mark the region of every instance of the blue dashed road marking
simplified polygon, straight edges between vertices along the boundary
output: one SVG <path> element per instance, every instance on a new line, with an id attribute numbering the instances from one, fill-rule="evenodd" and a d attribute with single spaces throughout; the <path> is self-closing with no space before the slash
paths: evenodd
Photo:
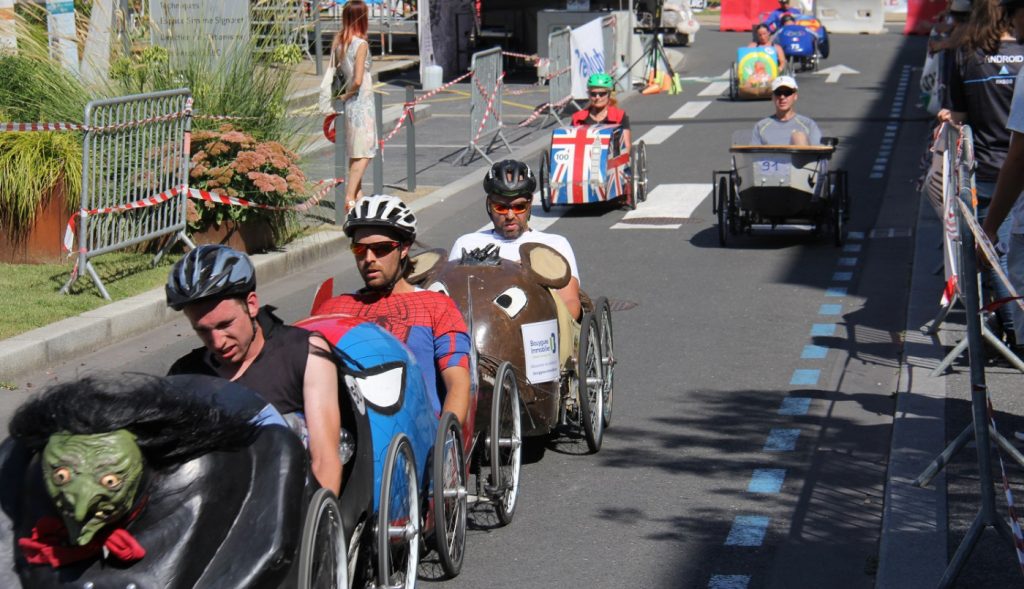
<path id="1" fill-rule="evenodd" d="M 825 293 L 825 297 L 845 297 L 847 294 L 847 287 L 828 287 Z"/>
<path id="2" fill-rule="evenodd" d="M 783 452 L 795 450 L 796 443 L 801 433 L 801 429 L 773 428 L 770 432 L 767 440 L 763 448 L 764 451 L 772 451 Z"/>
<path id="3" fill-rule="evenodd" d="M 810 333 L 811 337 L 829 337 L 835 335 L 836 327 L 835 323 L 817 323 L 812 325 Z"/>
<path id="4" fill-rule="evenodd" d="M 835 272 L 833 275 L 832 280 L 836 282 L 848 282 L 852 280 L 853 272 Z"/>
<path id="5" fill-rule="evenodd" d="M 768 494 L 774 494 L 779 493 L 784 482 L 786 474 L 786 469 L 755 469 L 748 487 L 747 491 L 751 493 Z"/>
<path id="6" fill-rule="evenodd" d="M 856 266 L 858 259 L 855 257 L 843 257 L 838 259 L 838 265 L 847 267 Z"/>
<path id="7" fill-rule="evenodd" d="M 860 232 L 850 231 L 847 235 L 847 240 L 863 240 L 865 235 L 864 232 Z"/>
<path id="8" fill-rule="evenodd" d="M 862 249 L 862 244 L 846 244 L 843 248 L 843 253 L 859 253 Z"/>
<path id="9" fill-rule="evenodd" d="M 791 385 L 808 386 L 814 386 L 818 384 L 820 374 L 820 370 L 816 369 L 798 369 L 793 372 L 790 383 Z"/>
<path id="10" fill-rule="evenodd" d="M 807 397 L 786 397 L 783 401 L 778 412 L 779 415 L 790 416 L 800 416 L 808 414 L 812 399 Z"/>
<path id="11" fill-rule="evenodd" d="M 750 576 L 744 575 L 715 575 L 711 577 L 708 585 L 708 589 L 748 589 L 750 580 Z"/>
<path id="12" fill-rule="evenodd" d="M 824 359 L 827 355 L 828 348 L 821 346 L 811 344 L 809 345 L 805 345 L 801 354 L 801 359 Z"/>
<path id="13" fill-rule="evenodd" d="M 819 309 L 819 315 L 840 315 L 842 312 L 842 305 L 838 304 L 822 304 Z"/>
<path id="14" fill-rule="evenodd" d="M 750 547 L 761 546 L 764 540 L 770 520 L 767 516 L 736 516 L 734 522 L 725 542 L 726 546 L 741 546 Z"/>

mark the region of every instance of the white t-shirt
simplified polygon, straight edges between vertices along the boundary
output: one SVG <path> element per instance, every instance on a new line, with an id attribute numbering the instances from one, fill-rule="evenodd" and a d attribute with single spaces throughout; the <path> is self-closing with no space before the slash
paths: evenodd
<path id="1" fill-rule="evenodd" d="M 1007 124 L 1007 129 L 1017 133 L 1024 134 L 1024 67 L 1018 73 L 1014 88 L 1014 92 Z M 1024 234 L 1024 197 L 1018 196 L 1011 213 L 1013 218 L 1013 222 L 1011 232 L 1015 234 Z M 1024 137 L 1017 137 L 1018 140 Z"/>
<path id="2" fill-rule="evenodd" d="M 456 260 L 461 259 L 463 249 L 468 252 L 491 244 L 499 246 L 499 257 L 516 262 L 521 262 L 519 248 L 522 244 L 531 243 L 540 243 L 551 247 L 563 256 L 569 263 L 571 275 L 579 281 L 579 275 L 573 251 L 568 241 L 562 236 L 529 229 L 513 241 L 498 236 L 493 229 L 463 235 L 456 240 L 451 249 L 449 255 L 449 260 Z"/>

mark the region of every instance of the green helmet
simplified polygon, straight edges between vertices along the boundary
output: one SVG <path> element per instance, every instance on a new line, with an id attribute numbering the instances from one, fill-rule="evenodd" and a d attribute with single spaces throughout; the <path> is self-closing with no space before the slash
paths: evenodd
<path id="1" fill-rule="evenodd" d="M 612 89 L 614 86 L 614 81 L 612 77 L 606 73 L 601 72 L 593 74 L 588 78 L 587 87 L 592 88 L 603 88 Z"/>

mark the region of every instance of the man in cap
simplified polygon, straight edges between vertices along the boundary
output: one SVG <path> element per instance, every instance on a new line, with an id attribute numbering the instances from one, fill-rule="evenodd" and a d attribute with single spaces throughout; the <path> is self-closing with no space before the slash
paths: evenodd
<path id="1" fill-rule="evenodd" d="M 752 136 L 752 145 L 817 145 L 821 143 L 821 133 L 816 123 L 810 118 L 796 113 L 795 106 L 798 99 L 798 85 L 793 77 L 784 75 L 776 78 L 771 85 L 775 114 L 762 120 L 755 124 Z"/>
<path id="2" fill-rule="evenodd" d="M 800 9 L 792 7 L 790 0 L 778 0 L 779 8 L 771 12 L 763 24 L 768 25 L 770 32 L 775 32 L 778 28 L 782 26 L 782 20 L 785 15 L 801 15 Z"/>

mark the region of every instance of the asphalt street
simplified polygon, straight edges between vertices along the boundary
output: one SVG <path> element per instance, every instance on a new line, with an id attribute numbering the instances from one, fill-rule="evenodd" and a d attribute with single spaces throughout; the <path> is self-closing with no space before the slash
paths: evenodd
<path id="1" fill-rule="evenodd" d="M 834 35 L 827 67 L 842 64 L 860 73 L 830 77 L 801 73 L 798 109 L 842 141 L 832 163 L 849 171 L 853 205 L 848 244 L 839 249 L 826 237 L 799 230 L 754 231 L 720 248 L 710 201 L 712 170 L 728 168 L 730 137 L 772 111 L 769 102 L 730 102 L 721 84 L 705 80 L 721 76 L 748 34 L 702 31 L 695 45 L 685 49 L 684 76 L 706 79 L 685 82 L 683 95 L 638 97 L 627 103 L 635 138 L 647 138 L 651 197 L 635 213 L 609 208 L 535 210 L 534 223 L 566 236 L 574 246 L 585 292 L 613 300 L 617 367 L 615 416 L 599 455 L 581 455 L 581 446 L 561 440 L 534 440 L 527 448 L 519 507 L 511 527 L 492 529 L 483 513 L 471 518 L 464 571 L 445 588 L 557 587 L 861 588 L 874 587 L 888 454 L 908 296 L 918 198 L 912 184 L 927 129 L 924 112 L 915 107 L 914 69 L 922 62 L 923 40 L 894 33 L 872 36 Z M 99 371 L 164 372 L 176 358 L 198 344 L 186 321 L 178 320 L 159 330 L 96 350 L 91 354 L 17 379 L 18 391 L 5 392 L 4 423 L 12 402 L 48 384 Z M 315 288 L 328 276 L 346 291 L 361 286 L 349 252 L 341 251 L 320 264 L 259 287 L 261 301 L 275 305 L 288 322 L 306 317 Z M 486 224 L 481 191 L 473 187 L 420 212 L 421 240 L 426 247 L 448 247 L 456 237 Z M 452 169 L 451 182 L 465 173 Z"/>

